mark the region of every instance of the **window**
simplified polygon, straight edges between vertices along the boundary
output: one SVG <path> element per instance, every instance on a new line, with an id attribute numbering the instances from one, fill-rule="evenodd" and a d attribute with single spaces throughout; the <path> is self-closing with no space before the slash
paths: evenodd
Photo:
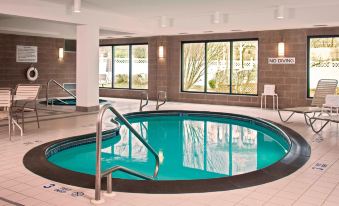
<path id="1" fill-rule="evenodd" d="M 124 45 L 104 46 L 100 46 L 99 55 L 99 86 L 106 88 L 129 89 L 148 89 L 148 44 L 139 44 L 137 45 Z"/>
<path id="2" fill-rule="evenodd" d="M 244 40 L 240 41 L 230 41 L 204 42 L 182 43 L 182 91 L 195 92 L 220 93 L 231 94 L 240 94 L 257 95 L 258 56 L 258 40 Z"/>
<path id="3" fill-rule="evenodd" d="M 99 48 L 99 86 L 102 87 L 112 87 L 112 47 L 110 46 L 103 46 Z"/>
<path id="4" fill-rule="evenodd" d="M 308 97 L 313 97 L 317 84 L 320 79 L 337 79 L 339 82 L 339 37 L 313 37 L 309 38 L 308 47 L 309 48 L 308 55 Z M 339 88 L 337 88 L 337 94 L 339 94 Z"/>
<path id="5" fill-rule="evenodd" d="M 147 89 L 148 85 L 148 46 L 146 45 L 133 45 L 132 48 L 132 88 L 135 89 Z"/>
<path id="6" fill-rule="evenodd" d="M 129 88 L 129 46 L 114 46 L 114 67 L 113 65 L 114 71 L 114 88 Z"/>

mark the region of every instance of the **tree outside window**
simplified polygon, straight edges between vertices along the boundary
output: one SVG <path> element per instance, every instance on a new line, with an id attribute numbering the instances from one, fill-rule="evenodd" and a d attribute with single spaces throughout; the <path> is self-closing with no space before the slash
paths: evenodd
<path id="1" fill-rule="evenodd" d="M 182 59 L 183 63 L 182 68 L 182 87 L 183 91 L 203 92 L 242 94 L 257 94 L 258 53 L 258 41 L 249 41 L 235 41 L 213 42 L 183 43 L 183 55 Z"/>
<path id="2" fill-rule="evenodd" d="M 315 37 L 309 39 L 309 43 L 308 76 L 308 96 L 313 97 L 317 84 L 320 79 L 337 79 L 339 82 L 339 37 Z M 339 88 L 337 88 L 337 94 L 339 94 Z"/>

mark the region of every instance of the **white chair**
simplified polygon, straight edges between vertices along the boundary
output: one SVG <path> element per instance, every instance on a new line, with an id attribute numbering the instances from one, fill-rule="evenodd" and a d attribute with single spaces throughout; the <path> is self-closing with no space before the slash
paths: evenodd
<path id="1" fill-rule="evenodd" d="M 322 114 L 324 111 L 329 112 L 330 115 L 332 115 L 334 110 L 336 113 L 336 115 L 339 115 L 339 95 L 326 95 L 325 100 L 325 102 L 322 107 Z"/>
<path id="2" fill-rule="evenodd" d="M 275 91 L 275 85 L 264 85 L 264 91 L 261 96 L 261 110 L 263 107 L 263 97 L 264 99 L 264 105 L 266 110 L 266 101 L 267 103 L 266 98 L 268 96 L 272 96 L 273 100 L 273 110 L 278 109 L 279 105 L 278 103 L 279 103 L 278 99 L 278 95 Z M 276 105 L 275 102 L 275 97 L 276 99 Z"/>
<path id="3" fill-rule="evenodd" d="M 12 112 L 11 106 L 12 104 L 12 100 L 11 89 L 5 88 L 0 88 L 0 108 L 4 109 L 2 110 L 4 111 L 0 111 L 0 119 L 8 119 L 9 131 L 9 136 L 11 141 L 11 126 L 13 123 L 13 126 L 15 125 L 19 128 L 21 132 L 21 136 L 23 135 L 23 131 L 16 121 L 12 118 L 11 112 Z M 13 130 L 14 130 L 15 127 L 13 127 Z"/>

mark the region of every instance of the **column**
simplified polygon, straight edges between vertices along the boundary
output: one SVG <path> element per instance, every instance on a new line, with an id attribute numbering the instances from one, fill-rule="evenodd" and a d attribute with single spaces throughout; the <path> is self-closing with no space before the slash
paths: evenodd
<path id="1" fill-rule="evenodd" d="M 77 87 L 76 89 L 77 103 L 76 107 L 77 111 L 81 111 L 86 112 L 95 111 L 99 109 L 99 88 L 98 84 L 99 78 L 98 72 L 99 60 L 99 25 L 77 25 L 77 41 L 76 64 L 76 81 Z"/>

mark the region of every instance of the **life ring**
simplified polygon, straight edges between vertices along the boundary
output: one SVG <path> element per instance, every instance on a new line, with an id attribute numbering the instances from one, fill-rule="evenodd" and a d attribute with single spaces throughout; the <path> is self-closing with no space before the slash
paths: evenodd
<path id="1" fill-rule="evenodd" d="M 36 68 L 32 66 L 30 67 L 29 67 L 26 73 L 26 76 L 29 81 L 33 82 L 37 80 L 38 76 L 38 72 L 37 68 Z"/>

